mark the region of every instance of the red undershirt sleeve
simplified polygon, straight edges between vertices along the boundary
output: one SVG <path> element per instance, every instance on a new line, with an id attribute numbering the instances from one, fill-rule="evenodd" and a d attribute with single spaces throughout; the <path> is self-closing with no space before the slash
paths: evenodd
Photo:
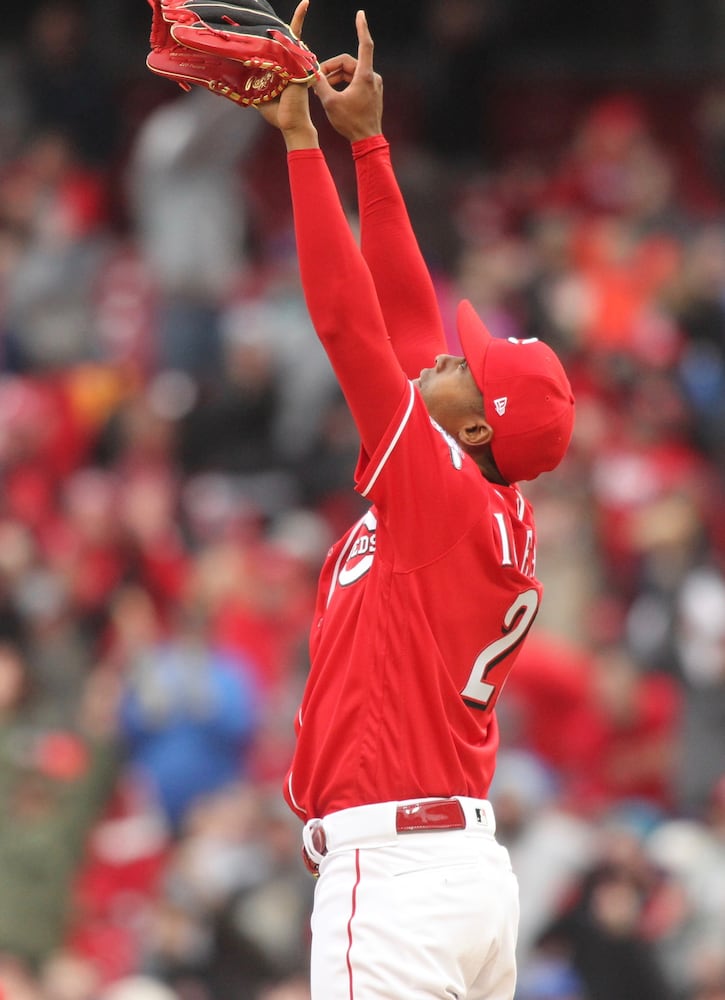
<path id="1" fill-rule="evenodd" d="M 357 426 L 365 452 L 372 454 L 384 435 L 408 387 L 407 379 L 396 357 L 387 331 L 371 274 L 352 233 L 323 154 L 319 149 L 293 151 L 288 154 L 288 166 L 301 279 L 310 318 L 330 361 Z"/>
<path id="2" fill-rule="evenodd" d="M 403 369 L 410 378 L 416 378 L 422 367 L 431 366 L 436 355 L 447 352 L 446 340 L 433 282 L 421 252 L 391 163 L 389 145 L 382 134 L 354 142 L 352 148 L 357 178 L 362 252 L 372 274 L 381 308 L 394 349 Z"/>

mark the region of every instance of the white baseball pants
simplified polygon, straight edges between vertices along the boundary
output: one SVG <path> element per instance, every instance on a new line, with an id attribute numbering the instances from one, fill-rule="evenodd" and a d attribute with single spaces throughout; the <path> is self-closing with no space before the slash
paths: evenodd
<path id="1" fill-rule="evenodd" d="M 495 821 L 488 801 L 460 798 L 466 818 L 466 829 L 395 833 L 395 814 L 398 803 L 383 803 L 335 812 L 322 820 L 327 853 L 321 857 L 312 918 L 311 1000 L 513 1000 L 516 979 L 515 952 L 519 912 L 518 887 L 506 849 L 495 841 Z"/>

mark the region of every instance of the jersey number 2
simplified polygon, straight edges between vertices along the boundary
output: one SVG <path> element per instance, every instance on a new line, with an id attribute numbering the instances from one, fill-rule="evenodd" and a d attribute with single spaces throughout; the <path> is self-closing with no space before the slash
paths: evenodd
<path id="1" fill-rule="evenodd" d="M 533 588 L 520 593 L 504 615 L 501 637 L 493 641 L 480 652 L 475 661 L 467 682 L 461 693 L 463 700 L 472 707 L 483 709 L 487 707 L 497 687 L 486 679 L 491 670 L 511 653 L 526 636 L 538 610 L 539 596 L 537 590 Z"/>

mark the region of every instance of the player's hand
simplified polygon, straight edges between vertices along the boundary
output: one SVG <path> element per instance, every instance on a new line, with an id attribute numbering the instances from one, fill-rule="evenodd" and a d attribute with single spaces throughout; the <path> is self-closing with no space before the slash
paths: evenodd
<path id="1" fill-rule="evenodd" d="M 321 63 L 322 78 L 315 82 L 313 88 L 331 124 L 337 131 L 351 142 L 382 133 L 383 87 L 382 78 L 373 68 L 373 41 L 364 11 L 357 11 L 356 24 L 358 40 L 358 58 L 347 54 L 339 55 Z M 341 90 L 335 89 L 340 84 L 347 85 Z"/>
<path id="2" fill-rule="evenodd" d="M 317 133 L 311 119 L 309 105 L 309 88 L 312 78 L 309 83 L 289 84 L 277 99 L 258 105 L 257 109 L 264 119 L 282 132 L 288 150 L 314 147 L 318 146 Z M 304 21 L 309 5 L 309 0 L 300 0 L 290 22 L 290 26 L 296 37 L 301 38 Z"/>
<path id="3" fill-rule="evenodd" d="M 316 145 L 317 134 L 310 116 L 308 85 L 291 83 L 284 90 L 279 98 L 257 106 L 257 110 L 267 122 L 281 131 L 288 148 L 310 148 L 310 144 L 307 140 L 314 136 Z"/>

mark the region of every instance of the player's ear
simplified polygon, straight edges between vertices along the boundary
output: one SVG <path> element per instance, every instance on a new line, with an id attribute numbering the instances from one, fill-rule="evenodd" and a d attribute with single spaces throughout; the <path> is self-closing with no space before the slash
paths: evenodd
<path id="1" fill-rule="evenodd" d="M 488 444 L 491 440 L 493 436 L 493 429 L 483 416 L 474 416 L 464 423 L 459 431 L 459 439 L 464 446 L 471 448 Z"/>

